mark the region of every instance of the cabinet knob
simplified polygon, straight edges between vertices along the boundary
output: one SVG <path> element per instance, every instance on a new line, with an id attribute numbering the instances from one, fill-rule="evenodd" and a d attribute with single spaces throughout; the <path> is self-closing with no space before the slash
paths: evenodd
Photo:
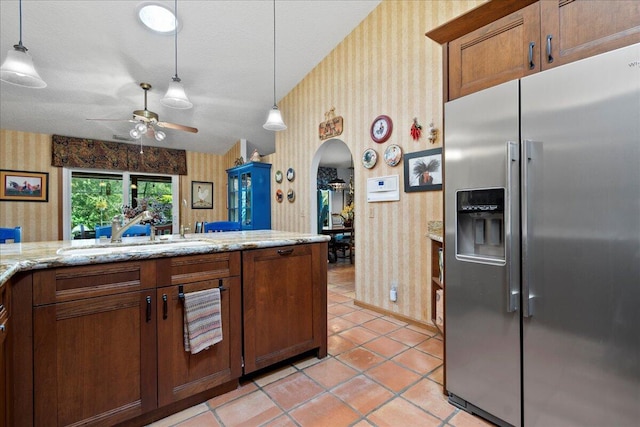
<path id="1" fill-rule="evenodd" d="M 0 332 L 3 333 L 5 332 L 6 328 L 5 324 L 0 324 Z"/>

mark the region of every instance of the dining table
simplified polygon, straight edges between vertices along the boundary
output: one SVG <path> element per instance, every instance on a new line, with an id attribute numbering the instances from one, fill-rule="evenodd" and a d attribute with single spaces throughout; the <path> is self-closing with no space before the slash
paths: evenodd
<path id="1" fill-rule="evenodd" d="M 353 227 L 346 227 L 342 225 L 334 225 L 332 226 L 326 226 L 321 229 L 321 234 L 328 235 L 331 237 L 329 244 L 328 258 L 329 262 L 334 263 L 337 259 L 337 253 L 336 236 L 342 234 L 349 233 L 353 233 Z"/>

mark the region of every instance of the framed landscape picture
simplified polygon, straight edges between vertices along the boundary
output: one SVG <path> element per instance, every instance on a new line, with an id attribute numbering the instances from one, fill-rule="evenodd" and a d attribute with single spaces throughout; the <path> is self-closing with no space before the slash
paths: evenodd
<path id="1" fill-rule="evenodd" d="M 48 202 L 48 184 L 49 174 L 45 172 L 15 171 L 16 170 L 0 170 L 0 180 L 2 183 L 2 187 L 0 190 L 0 200 L 5 201 L 47 202 Z"/>
<path id="2" fill-rule="evenodd" d="M 438 148 L 428 150 L 405 154 L 404 165 L 404 191 L 409 192 L 443 190 L 442 189 L 443 176 L 442 171 L 442 148 Z"/>
<path id="3" fill-rule="evenodd" d="M 213 209 L 213 182 L 192 181 L 192 193 L 191 197 L 192 205 L 192 209 Z"/>

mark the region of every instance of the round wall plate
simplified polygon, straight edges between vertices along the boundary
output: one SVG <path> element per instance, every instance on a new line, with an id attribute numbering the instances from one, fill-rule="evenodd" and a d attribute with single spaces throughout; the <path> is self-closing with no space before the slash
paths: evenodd
<path id="1" fill-rule="evenodd" d="M 287 180 L 291 182 L 294 181 L 295 177 L 295 172 L 293 168 L 289 168 L 287 171 Z"/>
<path id="2" fill-rule="evenodd" d="M 279 169 L 275 174 L 275 179 L 277 183 L 281 183 L 283 180 L 283 174 Z"/>
<path id="3" fill-rule="evenodd" d="M 289 202 L 294 202 L 295 200 L 295 192 L 291 189 L 289 189 L 287 194 L 287 198 Z"/>
<path id="4" fill-rule="evenodd" d="M 283 191 L 280 189 L 279 189 L 276 191 L 275 198 L 278 203 L 282 203 L 284 196 Z"/>
<path id="5" fill-rule="evenodd" d="M 370 133 L 372 139 L 377 143 L 383 143 L 387 141 L 391 135 L 393 129 L 393 125 L 392 121 L 390 117 L 385 115 L 380 115 L 374 120 L 371 126 Z"/>
<path id="6" fill-rule="evenodd" d="M 365 150 L 362 157 L 362 162 L 364 167 L 368 169 L 372 168 L 376 165 L 378 156 L 376 151 L 374 149 L 370 148 L 366 150 Z"/>
<path id="7" fill-rule="evenodd" d="M 387 164 L 392 167 L 397 166 L 400 162 L 402 158 L 402 148 L 394 144 L 386 148 L 384 155 L 384 159 Z"/>

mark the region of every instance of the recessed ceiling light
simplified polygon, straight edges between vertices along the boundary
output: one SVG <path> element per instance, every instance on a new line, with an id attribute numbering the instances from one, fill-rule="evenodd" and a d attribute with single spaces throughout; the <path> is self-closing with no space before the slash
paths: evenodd
<path id="1" fill-rule="evenodd" d="M 175 30 L 176 18 L 172 10 L 163 5 L 155 3 L 143 3 L 138 8 L 138 16 L 141 22 L 152 31 L 163 34 L 173 34 Z"/>

